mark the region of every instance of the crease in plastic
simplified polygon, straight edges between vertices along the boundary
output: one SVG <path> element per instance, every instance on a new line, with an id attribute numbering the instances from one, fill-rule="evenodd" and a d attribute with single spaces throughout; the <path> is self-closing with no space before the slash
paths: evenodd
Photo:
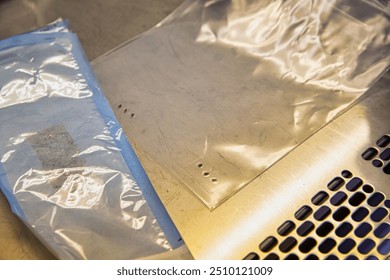
<path id="1" fill-rule="evenodd" d="M 70 33 L 65 22 L 60 20 L 33 32 L 19 35 L 0 42 L 0 144 L 0 187 L 7 198 L 13 211 L 58 258 L 65 259 L 129 259 L 140 258 L 168 251 L 181 245 L 180 236 L 155 193 L 143 169 L 126 139 L 118 122 L 102 92 L 83 53 L 75 34 Z"/>
<path id="2" fill-rule="evenodd" d="M 178 178 L 212 210 L 269 168 L 281 158 L 349 107 L 384 73 L 390 63 L 390 38 L 389 3 L 382 1 L 333 0 L 329 1 L 295 0 L 291 1 L 209 0 L 191 1 L 187 0 L 170 16 L 155 27 L 95 61 L 93 66 L 98 77 L 118 118 L 132 142 L 137 144 L 143 151 Z"/>

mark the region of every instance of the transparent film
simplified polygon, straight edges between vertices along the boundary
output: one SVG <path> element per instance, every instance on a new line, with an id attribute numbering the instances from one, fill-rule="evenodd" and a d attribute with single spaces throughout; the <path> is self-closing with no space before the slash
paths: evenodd
<path id="1" fill-rule="evenodd" d="M 275 0 L 256 1 L 248 0 L 233 0 L 195 1 L 187 0 L 166 19 L 155 27 L 95 61 L 94 68 L 119 120 L 122 124 L 130 139 L 152 158 L 176 176 L 210 208 L 214 208 L 251 181 L 334 118 L 364 93 L 381 75 L 390 64 L 390 9 L 386 1 L 367 1 L 345 0 L 322 1 L 296 0 L 289 1 Z"/>

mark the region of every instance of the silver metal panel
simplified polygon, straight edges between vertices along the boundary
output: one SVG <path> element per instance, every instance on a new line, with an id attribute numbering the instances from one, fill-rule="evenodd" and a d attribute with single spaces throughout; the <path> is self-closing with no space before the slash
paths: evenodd
<path id="1" fill-rule="evenodd" d="M 366 98 L 318 132 L 221 206 L 212 211 L 206 207 L 170 173 L 157 164 L 137 147 L 135 147 L 153 183 L 194 257 L 200 259 L 242 259 L 250 252 L 257 252 L 262 259 L 266 254 L 260 252 L 258 246 L 267 236 L 276 235 L 276 229 L 286 220 L 298 221 L 294 218 L 294 213 L 304 204 L 310 205 L 310 200 L 320 189 L 332 194 L 327 188 L 329 181 L 340 174 L 344 170 L 348 170 L 385 195 L 390 198 L 389 175 L 384 174 L 380 168 L 373 167 L 372 163 L 361 158 L 362 153 L 384 134 L 390 134 L 390 94 L 388 88 L 390 77 L 388 73 L 367 93 Z M 342 258 L 346 257 L 335 248 L 330 252 Z M 296 247 L 293 251 L 301 258 L 305 256 Z M 357 252 L 355 248 L 351 253 L 361 258 L 367 257 Z M 337 237 L 334 232 L 329 235 L 338 242 L 342 239 Z M 320 243 L 324 239 L 313 233 L 314 238 Z M 326 256 L 315 249 L 313 251 L 321 258 Z M 374 251 L 374 255 L 381 259 L 386 257 Z M 345 219 L 356 225 L 349 217 Z M 354 207 L 346 205 L 352 212 Z M 388 214 L 384 222 L 389 223 Z M 335 227 L 341 223 L 333 221 Z M 287 254 L 280 253 L 282 258 Z M 316 225 L 320 223 L 312 219 Z M 331 206 L 334 212 L 335 207 Z"/>

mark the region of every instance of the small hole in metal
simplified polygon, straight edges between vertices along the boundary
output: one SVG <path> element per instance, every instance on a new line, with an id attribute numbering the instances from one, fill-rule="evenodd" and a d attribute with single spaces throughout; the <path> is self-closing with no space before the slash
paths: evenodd
<path id="1" fill-rule="evenodd" d="M 366 196 L 364 193 L 360 192 L 356 192 L 349 200 L 349 203 L 350 205 L 355 207 L 359 205 L 365 200 Z"/>
<path id="2" fill-rule="evenodd" d="M 372 160 L 377 154 L 378 156 L 379 151 L 375 148 L 371 147 L 369 148 L 365 151 L 363 153 L 361 156 L 362 156 L 362 158 L 368 161 L 368 160 Z"/>
<path id="3" fill-rule="evenodd" d="M 130 117 L 133 118 L 135 117 L 135 113 L 131 113 Z"/>
<path id="4" fill-rule="evenodd" d="M 319 260 L 319 257 L 317 255 L 312 254 L 308 255 L 305 259 L 306 260 Z"/>
<path id="5" fill-rule="evenodd" d="M 119 108 L 123 107 L 122 106 L 122 104 L 120 104 L 116 107 Z"/>
<path id="6" fill-rule="evenodd" d="M 369 197 L 369 198 L 367 202 L 370 206 L 375 207 L 379 205 L 385 198 L 385 196 L 381 193 L 377 192 L 373 194 Z"/>
<path id="7" fill-rule="evenodd" d="M 368 185 L 364 185 L 363 188 L 362 188 L 365 193 L 371 193 L 375 190 L 374 189 L 372 186 Z"/>
<path id="8" fill-rule="evenodd" d="M 390 144 L 390 136 L 386 135 L 383 135 L 382 137 L 378 139 L 376 143 L 378 146 L 383 148 Z"/>
<path id="9" fill-rule="evenodd" d="M 369 224 L 365 222 L 364 222 L 358 226 L 355 230 L 354 232 L 357 237 L 362 238 L 368 235 L 368 233 L 372 230 L 372 226 Z"/>
<path id="10" fill-rule="evenodd" d="M 375 256 L 371 255 L 367 257 L 366 260 L 377 260 L 379 259 Z"/>
<path id="11" fill-rule="evenodd" d="M 390 200 L 386 200 L 384 203 L 384 205 L 388 208 L 390 208 Z"/>
<path id="12" fill-rule="evenodd" d="M 252 252 L 250 253 L 245 257 L 244 256 L 243 260 L 258 260 L 260 259 L 258 254 Z"/>
<path id="13" fill-rule="evenodd" d="M 278 234 L 282 235 L 280 236 L 285 236 L 289 234 L 291 231 L 295 229 L 295 223 L 291 221 L 285 221 L 277 230 Z"/>
<path id="14" fill-rule="evenodd" d="M 204 165 L 202 163 L 198 163 L 195 165 L 199 168 L 203 168 Z"/>
<path id="15" fill-rule="evenodd" d="M 318 248 L 321 253 L 325 254 L 329 252 L 336 246 L 336 242 L 335 240 L 331 238 L 327 238 L 320 244 L 319 248 Z"/>
<path id="16" fill-rule="evenodd" d="M 264 260 L 278 260 L 280 259 L 278 255 L 274 253 L 271 253 L 265 257 Z"/>
<path id="17" fill-rule="evenodd" d="M 340 188 L 344 185 L 345 181 L 341 177 L 337 177 L 333 179 L 328 183 L 328 185 L 327 186 L 329 190 L 334 191 L 338 190 Z"/>
<path id="18" fill-rule="evenodd" d="M 340 259 L 336 256 L 334 255 L 330 255 L 326 257 L 325 260 L 338 260 Z"/>
<path id="19" fill-rule="evenodd" d="M 332 231 L 334 227 L 332 223 L 326 221 L 322 224 L 320 226 L 316 231 L 317 235 L 321 237 L 325 237 L 326 236 Z"/>
<path id="20" fill-rule="evenodd" d="M 127 113 L 128 110 L 126 109 L 125 108 L 123 112 L 126 113 Z"/>
<path id="21" fill-rule="evenodd" d="M 346 259 L 345 257 L 345 260 L 358 260 L 358 258 L 357 257 L 353 255 L 349 255 Z"/>
<path id="22" fill-rule="evenodd" d="M 388 214 L 389 213 L 386 209 L 382 207 L 378 207 L 371 215 L 371 220 L 375 222 L 379 222 L 383 220 Z"/>
<path id="23" fill-rule="evenodd" d="M 289 255 L 284 259 L 287 260 L 299 260 L 299 257 L 295 254 L 291 254 Z"/>
<path id="24" fill-rule="evenodd" d="M 345 178 L 350 178 L 354 175 L 348 170 L 343 170 L 341 173 L 341 175 Z"/>
<path id="25" fill-rule="evenodd" d="M 382 161 L 378 159 L 374 159 L 372 162 L 372 165 L 375 167 L 379 168 L 383 166 L 384 165 Z"/>
<path id="26" fill-rule="evenodd" d="M 387 236 L 390 232 L 390 224 L 384 223 L 383 223 L 377 227 L 374 232 L 374 235 L 378 238 L 383 238 Z"/>
<path id="27" fill-rule="evenodd" d="M 350 210 L 347 208 L 343 206 L 338 209 L 337 210 L 333 215 L 333 219 L 340 222 L 341 221 L 345 219 L 350 213 Z"/>
<path id="28" fill-rule="evenodd" d="M 388 161 L 390 158 L 390 148 L 386 148 L 380 155 L 380 158 L 385 161 Z"/>
<path id="29" fill-rule="evenodd" d="M 369 212 L 369 210 L 368 209 L 364 207 L 359 207 L 352 215 L 352 219 L 357 222 L 361 222 L 363 220 L 368 216 Z"/>
<path id="30" fill-rule="evenodd" d="M 375 242 L 371 239 L 365 239 L 358 247 L 358 251 L 362 254 L 367 254 L 376 246 Z"/>
<path id="31" fill-rule="evenodd" d="M 218 180 L 217 178 L 211 178 L 211 182 L 215 184 L 219 181 Z"/>
<path id="32" fill-rule="evenodd" d="M 204 171 L 203 174 L 204 177 L 206 177 L 210 176 L 210 173 L 208 171 Z"/>
<path id="33" fill-rule="evenodd" d="M 347 238 L 340 244 L 338 248 L 339 252 L 343 254 L 347 254 L 356 246 L 356 242 L 352 239 L 351 238 Z"/>
<path id="34" fill-rule="evenodd" d="M 322 191 L 321 191 L 316 194 L 316 195 L 312 197 L 311 201 L 313 204 L 318 206 L 323 204 L 329 197 L 329 196 L 326 192 Z"/>
<path id="35" fill-rule="evenodd" d="M 337 236 L 341 237 L 345 237 L 353 228 L 353 226 L 351 224 L 347 222 L 343 222 L 336 230 L 335 232 Z"/>
<path id="36" fill-rule="evenodd" d="M 339 206 L 340 205 L 347 199 L 347 195 L 344 192 L 340 191 L 338 192 L 334 195 L 333 196 L 330 200 L 330 203 L 335 206 Z"/>
<path id="37" fill-rule="evenodd" d="M 355 177 L 351 179 L 346 185 L 347 190 L 351 191 L 355 191 L 356 190 L 361 186 L 363 185 L 363 181 L 359 178 Z"/>
<path id="38" fill-rule="evenodd" d="M 297 242 L 297 240 L 293 237 L 289 236 L 291 237 L 286 238 L 281 244 L 280 243 L 279 250 L 285 253 L 289 252 L 290 251 L 296 246 Z"/>
<path id="39" fill-rule="evenodd" d="M 389 254 L 390 252 L 390 239 L 385 239 L 378 247 L 377 249 L 380 254 L 385 255 Z"/>
<path id="40" fill-rule="evenodd" d="M 305 221 L 297 230 L 298 235 L 303 236 L 305 236 L 309 234 L 314 228 L 315 227 L 313 223 L 309 221 Z"/>
<path id="41" fill-rule="evenodd" d="M 276 238 L 272 236 L 268 236 L 259 246 L 259 249 L 263 252 L 269 252 L 272 248 L 276 246 L 278 242 Z"/>
<path id="42" fill-rule="evenodd" d="M 390 175 L 390 163 L 389 163 L 383 168 L 383 172 L 388 175 Z"/>
<path id="43" fill-rule="evenodd" d="M 324 206 L 320 207 L 313 215 L 315 219 L 319 221 L 323 221 L 331 212 L 331 210 L 330 208 L 326 206 Z"/>
<path id="44" fill-rule="evenodd" d="M 316 240 L 314 238 L 310 237 L 306 239 L 299 245 L 299 250 L 303 253 L 307 253 L 311 251 L 317 244 Z"/>
<path id="45" fill-rule="evenodd" d="M 295 217 L 296 219 L 301 221 L 307 218 L 312 212 L 312 211 L 311 207 L 310 207 L 306 205 L 302 207 L 295 213 Z"/>

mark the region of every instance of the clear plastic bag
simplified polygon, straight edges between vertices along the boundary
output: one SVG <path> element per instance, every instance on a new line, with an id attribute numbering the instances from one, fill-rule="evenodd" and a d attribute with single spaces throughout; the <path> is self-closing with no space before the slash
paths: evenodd
<path id="1" fill-rule="evenodd" d="M 390 51 L 390 35 L 389 6 L 381 1 L 367 1 L 345 0 L 322 1 L 296 0 L 291 1 L 207 0 L 193 1 L 187 0 L 172 15 L 152 29 L 95 61 L 93 66 L 115 112 L 126 132 L 131 131 L 128 137 L 151 157 L 178 177 L 210 208 L 214 208 L 238 190 L 246 185 L 344 110 L 367 90 L 389 65 Z"/>
<path id="2" fill-rule="evenodd" d="M 13 210 L 49 249 L 60 259 L 128 259 L 141 258 L 168 251 L 180 245 L 179 236 L 124 135 L 90 68 L 75 34 L 69 32 L 65 23 L 60 20 L 48 26 L 29 33 L 19 35 L 0 42 L 0 187 L 6 196 Z"/>

